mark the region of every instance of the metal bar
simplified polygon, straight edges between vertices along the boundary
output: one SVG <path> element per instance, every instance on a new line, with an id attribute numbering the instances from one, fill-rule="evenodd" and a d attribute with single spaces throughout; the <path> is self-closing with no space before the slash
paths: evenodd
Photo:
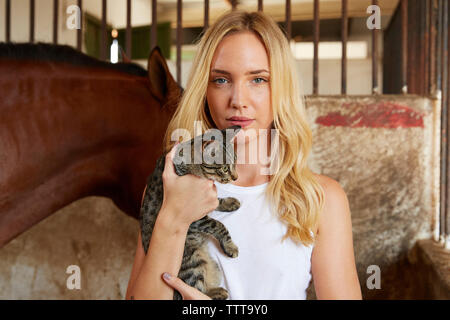
<path id="1" fill-rule="evenodd" d="M 318 94 L 318 53 L 319 37 L 320 29 L 319 24 L 320 26 L 319 15 L 319 0 L 314 0 L 314 50 L 313 71 L 313 94 Z"/>
<path id="2" fill-rule="evenodd" d="M 446 138 L 444 142 L 446 151 L 446 180 L 445 184 L 446 196 L 445 195 L 446 203 L 446 208 L 444 216 L 444 224 L 445 248 L 450 249 L 450 192 L 449 188 L 450 174 L 450 164 L 449 145 L 450 137 L 448 128 L 450 128 L 450 117 L 448 116 L 450 99 L 449 97 L 450 91 L 449 86 L 450 78 L 449 80 L 450 70 L 448 62 L 449 38 L 449 34 L 448 30 L 449 22 L 449 9 L 448 0 L 443 1 L 443 8 L 442 12 L 443 18 L 443 26 L 442 66 L 443 73 L 442 76 L 442 83 L 443 87 L 442 91 L 443 95 L 443 107 L 446 111 Z"/>
<path id="3" fill-rule="evenodd" d="M 378 82 L 378 30 L 377 28 L 373 28 L 372 33 L 372 92 L 375 93 L 379 93 Z M 372 3 L 374 5 L 378 5 L 378 0 L 373 0 Z"/>
<path id="4" fill-rule="evenodd" d="M 404 94 L 408 93 L 407 75 L 408 57 L 408 19 L 408 0 L 401 0 L 401 20 L 402 28 L 401 32 L 402 44 L 402 80 L 401 78 L 402 84 L 402 93 Z"/>
<path id="5" fill-rule="evenodd" d="M 132 59 L 132 36 L 131 17 L 131 0 L 127 0 L 127 13 L 126 32 L 126 54 L 129 59 Z"/>
<path id="6" fill-rule="evenodd" d="M 100 51 L 100 59 L 102 60 L 106 60 L 106 56 L 107 36 L 106 32 L 107 16 L 107 0 L 102 0 L 102 13 L 101 32 Z"/>
<path id="7" fill-rule="evenodd" d="M 177 0 L 177 22 L 176 53 L 177 56 L 176 61 L 176 70 L 178 86 L 179 84 L 181 87 L 181 63 L 182 55 L 181 57 L 182 36 L 182 0 Z"/>
<path id="8" fill-rule="evenodd" d="M 287 34 L 287 38 L 289 42 L 291 39 L 291 0 L 286 0 L 285 5 L 285 27 Z"/>
<path id="9" fill-rule="evenodd" d="M 54 0 L 53 5 L 53 43 L 56 44 L 58 43 L 58 18 L 59 8 L 59 4 L 58 0 Z"/>
<path id="10" fill-rule="evenodd" d="M 6 34 L 5 38 L 6 42 L 10 42 L 11 36 L 10 38 L 11 30 L 11 18 L 10 20 L 11 12 L 11 4 L 10 0 L 6 0 L 5 7 L 6 5 L 5 12 L 5 16 L 6 14 L 5 21 L 5 25 L 6 23 L 5 30 Z"/>
<path id="11" fill-rule="evenodd" d="M 438 0 L 437 17 L 437 29 L 436 52 L 436 83 L 437 93 L 440 98 L 441 98 L 442 92 L 442 34 L 443 30 L 442 21 L 442 16 L 443 0 Z"/>
<path id="12" fill-rule="evenodd" d="M 150 49 L 153 50 L 153 49 L 157 44 L 157 0 L 152 0 L 152 17 L 151 34 L 151 38 Z"/>
<path id="13" fill-rule="evenodd" d="M 425 54 L 425 58 L 424 56 L 425 61 L 424 66 L 425 64 L 424 90 L 424 94 L 429 95 L 430 93 L 430 58 L 431 60 L 430 51 L 430 36 L 431 38 L 430 26 L 431 14 L 430 16 L 431 8 L 431 0 L 425 0 L 425 44 L 424 48 Z"/>
<path id="14" fill-rule="evenodd" d="M 77 4 L 80 10 L 80 27 L 81 28 L 77 29 L 77 50 L 81 51 L 82 49 L 82 37 L 83 21 L 82 2 L 82 0 L 77 0 Z"/>
<path id="15" fill-rule="evenodd" d="M 209 26 L 209 0 L 204 0 L 204 30 L 206 30 Z"/>
<path id="16" fill-rule="evenodd" d="M 342 15 L 341 26 L 342 32 L 341 36 L 342 40 L 342 49 L 341 70 L 341 94 L 346 94 L 347 80 L 347 51 L 348 29 L 348 0 L 342 0 Z"/>
<path id="17" fill-rule="evenodd" d="M 419 33 L 421 46 L 420 55 L 420 62 L 422 67 L 420 71 L 424 75 L 421 77 L 420 88 L 419 94 L 423 95 L 427 95 L 428 91 L 428 79 L 429 74 L 428 63 L 427 64 L 428 58 L 428 48 L 429 48 L 428 44 L 429 40 L 428 28 L 428 14 L 429 16 L 428 5 L 429 1 L 425 0 L 420 2 L 421 5 L 420 10 L 421 14 L 420 29 L 420 35 Z"/>
<path id="18" fill-rule="evenodd" d="M 436 30 L 437 12 L 438 0 L 430 0 L 430 49 L 429 47 L 430 60 L 429 64 L 430 68 L 430 85 L 429 90 L 431 95 L 435 96 L 437 91 L 436 80 L 436 40 L 437 28 Z"/>
<path id="19" fill-rule="evenodd" d="M 30 0 L 30 23 L 29 38 L 29 42 L 33 43 L 34 42 L 35 34 L 35 0 Z"/>
<path id="20" fill-rule="evenodd" d="M 258 11 L 263 11 L 263 0 L 258 0 Z"/>
<path id="21" fill-rule="evenodd" d="M 442 0 L 438 0 L 434 7 L 436 16 L 437 25 L 436 42 L 436 80 L 435 78 L 436 86 L 436 96 L 441 108 L 441 150 L 440 193 L 440 219 L 439 225 L 440 241 L 444 242 L 445 232 L 445 214 L 447 206 L 446 188 L 447 176 L 447 142 L 446 134 L 447 128 L 447 113 L 448 111 L 442 99 L 442 58 L 442 14 L 443 2 Z"/>

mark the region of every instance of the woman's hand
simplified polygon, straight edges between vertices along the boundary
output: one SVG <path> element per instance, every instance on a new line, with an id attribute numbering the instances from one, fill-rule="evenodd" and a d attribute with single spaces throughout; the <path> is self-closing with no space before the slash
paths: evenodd
<path id="1" fill-rule="evenodd" d="M 212 300 L 211 298 L 203 293 L 197 289 L 188 285 L 180 279 L 177 277 L 172 276 L 168 273 L 164 273 L 162 277 L 166 284 L 167 284 L 172 288 L 178 291 L 181 295 L 183 300 Z"/>
<path id="2" fill-rule="evenodd" d="M 177 145 L 176 143 L 169 153 L 167 153 L 165 160 L 165 167 L 162 175 L 164 192 L 161 212 L 171 215 L 170 219 L 172 223 L 188 227 L 193 222 L 199 220 L 218 207 L 219 203 L 217 196 L 217 190 L 214 181 L 202 178 L 189 174 L 182 176 L 178 176 L 175 172 L 173 159 Z"/>

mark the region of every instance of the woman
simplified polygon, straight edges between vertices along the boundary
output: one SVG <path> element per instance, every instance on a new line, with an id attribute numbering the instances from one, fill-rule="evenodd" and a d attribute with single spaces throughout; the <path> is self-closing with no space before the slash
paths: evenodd
<path id="1" fill-rule="evenodd" d="M 139 233 L 135 259 L 127 291 L 127 299 L 173 299 L 173 288 L 180 292 L 184 299 L 210 299 L 206 295 L 184 283 L 176 276 L 180 268 L 187 231 L 190 224 L 209 213 L 218 220 L 217 212 L 212 212 L 218 205 L 217 196 L 229 193 L 253 200 L 252 206 L 228 214 L 222 220 L 240 250 L 239 257 L 232 259 L 224 256 L 211 245 L 208 249 L 223 269 L 224 275 L 222 286 L 226 286 L 232 299 L 304 299 L 312 272 L 317 299 L 361 299 L 361 292 L 354 259 L 350 210 L 346 194 L 337 182 L 325 176 L 312 173 L 307 166 L 307 158 L 311 148 L 312 136 L 308 125 L 298 80 L 297 67 L 285 35 L 271 18 L 261 12 L 251 13 L 235 10 L 220 17 L 206 32 L 200 40 L 188 82 L 178 108 L 167 129 L 164 144 L 168 152 L 163 176 L 164 201 L 156 221 L 147 256 L 144 254 Z M 238 123 L 243 127 L 234 142 L 238 158 L 237 170 L 238 180 L 226 185 L 189 175 L 176 176 L 173 166 L 173 142 L 170 135 L 176 128 L 185 128 L 194 136 L 195 121 L 201 121 L 203 131 L 212 128 L 223 129 Z M 264 174 L 264 165 L 258 158 L 256 163 L 248 163 L 243 155 L 256 154 L 254 136 L 248 137 L 245 132 L 273 128 L 278 131 L 279 143 L 276 152 L 280 164 L 272 175 Z M 265 217 L 278 216 L 269 223 L 260 223 L 257 214 Z"/>

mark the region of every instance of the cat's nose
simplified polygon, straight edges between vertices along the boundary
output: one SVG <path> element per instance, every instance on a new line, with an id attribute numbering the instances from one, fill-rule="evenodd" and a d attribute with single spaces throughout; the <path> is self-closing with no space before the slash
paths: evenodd
<path id="1" fill-rule="evenodd" d="M 230 176 L 232 176 L 232 180 L 234 181 L 238 179 L 238 177 L 236 173 L 235 173 Z"/>

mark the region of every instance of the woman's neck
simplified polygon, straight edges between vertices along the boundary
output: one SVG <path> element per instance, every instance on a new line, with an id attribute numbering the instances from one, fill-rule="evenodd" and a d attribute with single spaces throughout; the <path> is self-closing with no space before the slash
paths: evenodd
<path id="1" fill-rule="evenodd" d="M 270 138 L 266 139 L 267 144 L 264 144 L 264 138 L 257 137 L 244 143 L 237 144 L 235 149 L 237 155 L 236 170 L 238 174 L 238 179 L 232 184 L 239 186 L 252 186 L 262 184 L 268 182 L 270 179 L 270 175 L 268 175 L 268 166 L 270 163 L 270 157 L 271 147 Z"/>

